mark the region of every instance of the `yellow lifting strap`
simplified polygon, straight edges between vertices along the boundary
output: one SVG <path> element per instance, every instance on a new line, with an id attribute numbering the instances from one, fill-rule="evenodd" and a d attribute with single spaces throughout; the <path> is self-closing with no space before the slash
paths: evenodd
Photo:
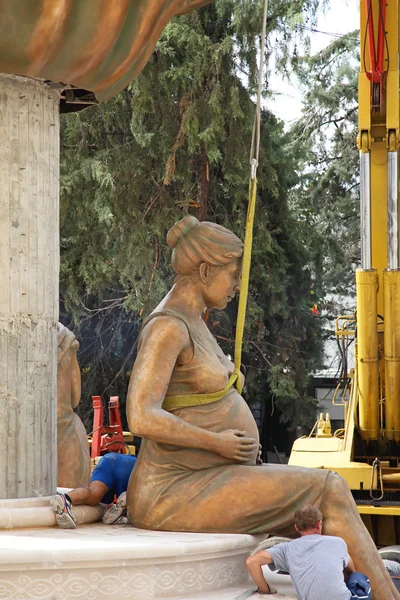
<path id="1" fill-rule="evenodd" d="M 261 40 L 257 99 L 250 156 L 250 162 L 251 170 L 249 182 L 249 195 L 242 265 L 242 275 L 236 328 L 234 362 L 235 368 L 225 388 L 217 392 L 206 394 L 194 394 L 166 396 L 162 405 L 163 409 L 170 410 L 212 403 L 222 399 L 228 393 L 232 386 L 236 384 L 236 388 L 240 394 L 243 386 L 240 372 L 242 349 L 248 294 L 253 236 L 253 229 L 257 192 L 257 180 L 256 175 L 258 163 L 260 144 L 261 99 L 266 31 L 268 4 L 268 0 L 264 0 L 264 7 L 263 24 Z"/>
<path id="2" fill-rule="evenodd" d="M 246 223 L 246 230 L 242 263 L 242 277 L 240 291 L 237 320 L 236 330 L 234 359 L 235 371 L 240 372 L 242 349 L 246 312 L 248 294 L 252 247 L 253 233 L 253 228 L 257 191 L 257 182 L 256 178 L 250 179 L 249 186 L 249 199 Z M 242 390 L 242 381 L 239 376 L 236 381 L 236 388 L 240 394 Z"/>
<path id="3" fill-rule="evenodd" d="M 192 394 L 184 395 L 166 396 L 161 407 L 166 410 L 173 410 L 190 406 L 202 405 L 216 402 L 226 396 L 230 389 L 237 381 L 239 377 L 239 372 L 235 369 L 230 378 L 225 388 L 214 393 L 202 394 Z"/>
<path id="4" fill-rule="evenodd" d="M 257 173 L 260 145 L 261 111 L 261 98 L 263 79 L 264 55 L 266 35 L 268 4 L 268 0 L 264 0 L 264 9 L 260 51 L 260 57 L 258 73 L 258 85 L 256 109 L 254 120 L 252 141 L 250 155 L 250 164 L 249 195 L 243 256 L 242 267 L 242 278 L 239 301 L 236 330 L 234 361 L 236 371 L 240 371 L 244 330 L 247 305 L 253 236 L 253 229 L 257 192 Z M 242 381 L 240 376 L 235 383 L 239 393 L 242 391 Z"/>

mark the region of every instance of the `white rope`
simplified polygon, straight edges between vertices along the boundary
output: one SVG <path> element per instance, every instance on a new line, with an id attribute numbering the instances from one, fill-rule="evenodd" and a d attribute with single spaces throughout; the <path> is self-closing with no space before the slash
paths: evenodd
<path id="1" fill-rule="evenodd" d="M 261 95 L 263 79 L 264 54 L 266 33 L 268 0 L 264 0 L 264 14 L 261 41 L 258 82 L 258 88 L 256 110 L 253 127 L 252 141 L 250 155 L 250 164 L 251 168 L 249 184 L 249 193 L 243 254 L 242 267 L 242 279 L 240 291 L 238 310 L 235 343 L 235 354 L 234 359 L 235 369 L 239 372 L 241 364 L 242 348 L 249 284 L 253 235 L 253 230 L 257 192 L 257 171 L 260 142 Z M 239 377 L 236 383 L 237 390 L 241 393 L 242 387 L 242 383 Z"/>
<path id="2" fill-rule="evenodd" d="M 263 22 L 261 38 L 260 53 L 258 76 L 258 84 L 256 108 L 254 120 L 250 159 L 251 172 L 250 174 L 251 180 L 256 178 L 258 164 L 260 144 L 261 114 L 261 99 L 263 80 L 264 62 L 264 58 L 266 35 L 268 4 L 268 0 L 264 0 L 264 5 Z"/>

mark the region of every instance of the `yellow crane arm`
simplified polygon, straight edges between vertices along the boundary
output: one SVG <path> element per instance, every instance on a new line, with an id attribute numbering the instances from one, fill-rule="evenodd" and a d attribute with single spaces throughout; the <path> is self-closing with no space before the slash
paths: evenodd
<path id="1" fill-rule="evenodd" d="M 359 93 L 359 132 L 357 141 L 360 154 L 361 265 L 356 274 L 357 298 L 357 358 L 356 367 L 359 392 L 359 420 L 361 437 L 368 442 L 383 436 L 400 442 L 400 310 L 399 229 L 398 189 L 399 131 L 399 0 L 360 0 L 360 56 Z M 385 410 L 379 410 L 379 403 L 384 403 Z"/>

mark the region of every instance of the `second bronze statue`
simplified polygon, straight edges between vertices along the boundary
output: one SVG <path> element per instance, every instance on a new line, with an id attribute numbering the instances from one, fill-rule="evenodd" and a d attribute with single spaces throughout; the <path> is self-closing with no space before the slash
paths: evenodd
<path id="1" fill-rule="evenodd" d="M 294 534 L 293 516 L 296 509 L 305 504 L 312 504 L 322 509 L 325 533 L 342 537 L 346 541 L 357 568 L 369 575 L 376 600 L 397 600 L 398 595 L 359 516 L 354 502 L 345 482 L 330 471 L 274 465 L 257 465 L 258 433 L 256 424 L 246 403 L 233 385 L 222 398 L 210 402 L 210 395 L 225 388 L 234 369 L 233 363 L 225 356 L 203 320 L 204 311 L 209 308 L 223 309 L 240 289 L 242 242 L 237 236 L 222 226 L 187 216 L 172 227 L 166 240 L 172 249 L 172 265 L 177 275 L 175 285 L 145 322 L 139 339 L 138 354 L 132 373 L 128 394 L 127 411 L 130 431 L 144 438 L 137 463 L 130 480 L 127 499 L 129 520 L 137 527 L 167 531 Z M 184 398 L 197 395 L 197 401 L 180 402 L 177 408 L 167 398 Z"/>
<path id="2" fill-rule="evenodd" d="M 91 470 L 91 464 L 88 440 L 85 428 L 79 417 L 74 411 L 79 404 L 81 396 L 81 375 L 77 357 L 79 343 L 73 333 L 62 324 L 58 323 L 57 339 L 58 343 L 57 398 L 57 438 L 58 472 L 57 485 L 61 487 L 72 488 L 84 486 L 89 482 Z"/>

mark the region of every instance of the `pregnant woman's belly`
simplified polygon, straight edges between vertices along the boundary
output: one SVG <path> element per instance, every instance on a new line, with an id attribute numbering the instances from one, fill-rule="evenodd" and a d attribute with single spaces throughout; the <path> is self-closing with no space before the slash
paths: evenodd
<path id="1" fill-rule="evenodd" d="M 258 445 L 259 439 L 258 429 L 253 416 L 247 404 L 236 390 L 232 389 L 225 398 L 217 402 L 205 405 L 183 409 L 174 413 L 175 414 L 189 423 L 214 432 L 221 432 L 228 429 L 236 429 L 245 432 L 245 436 L 255 439 Z M 250 462 L 254 465 L 259 450 L 255 450 Z"/>
<path id="2" fill-rule="evenodd" d="M 219 401 L 211 404 L 181 409 L 173 411 L 174 415 L 195 426 L 218 433 L 230 429 L 236 429 L 245 432 L 244 436 L 254 438 L 257 444 L 259 443 L 258 429 L 250 410 L 246 403 L 236 390 L 232 390 L 226 397 Z M 220 466 L 239 463 L 216 454 L 205 447 L 200 449 L 194 448 L 185 448 L 144 440 L 140 452 L 146 455 L 149 462 L 147 466 L 161 469 L 165 474 L 165 470 L 194 471 Z M 258 446 L 252 453 L 246 465 L 255 465 L 258 452 Z"/>

